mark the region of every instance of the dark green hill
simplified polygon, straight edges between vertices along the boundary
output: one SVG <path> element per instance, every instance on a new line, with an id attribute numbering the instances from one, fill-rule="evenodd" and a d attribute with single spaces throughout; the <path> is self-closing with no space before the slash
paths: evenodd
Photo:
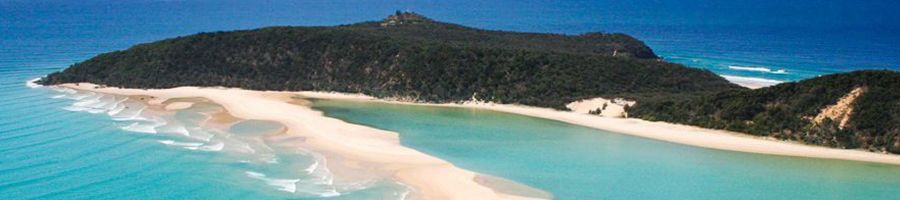
<path id="1" fill-rule="evenodd" d="M 862 148 L 874 151 L 887 151 L 900 154 L 900 72 L 892 71 L 858 71 L 818 77 L 794 83 L 785 83 L 770 87 L 753 90 L 735 90 L 684 100 L 666 100 L 658 99 L 639 102 L 628 110 L 631 116 L 654 121 L 666 121 L 718 129 L 723 129 L 765 136 L 772 136 L 783 139 L 801 141 L 806 143 L 843 148 Z M 834 117 L 817 117 L 823 110 L 830 108 L 835 112 Z M 845 99 L 844 105 L 835 107 L 841 99 Z M 837 109 L 842 106 L 849 109 Z M 849 95 L 853 90 L 855 95 Z"/>
<path id="2" fill-rule="evenodd" d="M 639 100 L 637 104 L 627 110 L 631 116 L 656 121 L 665 121 L 742 132 L 841 148 L 859 148 L 900 153 L 900 73 L 892 71 L 863 71 L 825 76 L 795 83 L 787 83 L 755 90 L 741 88 L 708 71 L 662 61 L 642 42 L 624 34 L 593 33 L 578 35 L 527 33 L 483 30 L 435 21 L 415 14 L 398 12 L 385 20 L 330 27 L 274 27 L 243 31 L 204 33 L 137 45 L 126 50 L 102 54 L 44 78 L 42 84 L 89 82 L 110 86 L 137 88 L 168 88 L 182 86 L 222 86 L 261 90 L 310 90 L 366 93 L 373 96 L 432 102 L 457 102 L 476 98 L 502 103 L 513 103 L 562 109 L 566 103 L 581 99 L 597 97 L 626 97 Z"/>
<path id="3" fill-rule="evenodd" d="M 578 35 L 541 34 L 483 30 L 434 21 L 412 13 L 399 13 L 381 21 L 329 27 L 275 27 L 244 31 L 205 33 L 137 45 L 126 50 L 102 54 L 44 78 L 42 84 L 85 82 L 132 88 L 168 88 L 180 86 L 222 86 L 261 90 L 311 90 L 366 93 L 373 96 L 403 98 L 432 102 L 451 102 L 471 99 L 473 95 L 482 100 L 559 108 L 574 100 L 599 96 L 625 96 L 642 98 L 684 96 L 736 89 L 735 85 L 708 71 L 660 61 L 645 44 L 627 35 L 594 33 Z"/>

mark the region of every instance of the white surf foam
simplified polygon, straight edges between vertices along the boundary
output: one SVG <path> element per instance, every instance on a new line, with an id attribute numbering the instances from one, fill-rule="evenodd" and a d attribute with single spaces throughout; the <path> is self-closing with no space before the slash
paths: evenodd
<path id="1" fill-rule="evenodd" d="M 90 107 L 90 105 L 95 104 L 100 102 L 100 97 L 101 99 L 102 95 L 90 95 L 81 99 L 76 99 L 79 100 L 71 105 L 75 106 L 86 107 Z"/>
<path id="2" fill-rule="evenodd" d="M 100 113 L 107 112 L 107 110 L 94 108 L 88 108 L 83 111 L 85 111 L 89 113 L 96 114 Z"/>
<path id="3" fill-rule="evenodd" d="M 65 106 L 67 107 L 63 107 L 62 109 L 75 112 L 79 112 L 87 110 L 89 108 L 74 106 Z"/>
<path id="4" fill-rule="evenodd" d="M 25 86 L 31 88 L 38 88 L 43 87 L 43 85 L 37 84 L 36 81 L 38 81 L 42 79 L 42 77 L 38 77 L 30 80 L 25 83 Z"/>
<path id="5" fill-rule="evenodd" d="M 127 108 L 126 107 L 122 102 L 120 102 L 113 108 L 108 112 L 107 113 L 108 116 L 115 116 Z M 123 100 L 123 101 L 128 99 L 127 98 Z"/>
<path id="6" fill-rule="evenodd" d="M 208 151 L 221 151 L 224 149 L 225 145 L 226 144 L 221 142 L 217 142 L 211 145 L 206 145 L 194 147 L 185 147 L 183 148 L 191 150 Z"/>
<path id="7" fill-rule="evenodd" d="M 71 99 L 76 100 L 83 100 L 87 98 L 93 97 L 95 93 L 91 92 L 89 92 L 85 93 L 77 94 L 73 95 Z"/>
<path id="8" fill-rule="evenodd" d="M 415 190 L 415 189 L 410 186 L 398 181 L 393 182 L 404 187 L 405 189 L 402 193 L 398 195 L 400 197 L 397 199 L 402 200 L 406 200 L 410 193 Z"/>
<path id="9" fill-rule="evenodd" d="M 311 165 L 303 170 L 307 172 L 307 174 L 312 174 L 318 167 L 319 163 L 318 161 L 314 161 Z"/>
<path id="10" fill-rule="evenodd" d="M 178 142 L 171 140 L 158 140 L 160 143 L 172 146 L 187 147 L 197 147 L 203 145 L 203 143 L 182 142 Z"/>
<path id="11" fill-rule="evenodd" d="M 322 156 L 318 154 L 312 154 L 315 158 L 315 164 L 310 166 L 312 167 L 308 174 L 315 177 L 317 178 L 313 181 L 315 184 L 333 185 L 334 178 L 330 171 L 327 167 L 327 160 Z"/>
<path id="12" fill-rule="evenodd" d="M 135 122 L 125 126 L 121 127 L 122 130 L 126 130 L 127 131 L 143 133 L 155 134 L 158 132 L 154 129 L 158 126 L 157 125 L 140 122 Z"/>
<path id="13" fill-rule="evenodd" d="M 141 115 L 146 108 L 146 106 L 144 106 L 140 105 L 140 107 L 136 109 L 132 108 L 131 106 L 127 106 L 126 110 L 121 111 L 118 113 L 112 116 L 112 119 L 116 121 L 151 121 L 147 118 L 142 116 Z"/>
<path id="14" fill-rule="evenodd" d="M 296 184 L 295 185 L 297 189 L 294 193 L 314 195 L 320 197 L 331 197 L 340 196 L 341 194 L 336 188 L 330 185 L 321 185 L 311 184 L 305 183 L 305 181 L 301 179 L 300 183 Z"/>
<path id="15" fill-rule="evenodd" d="M 245 171 L 245 174 L 249 177 L 265 181 L 267 185 L 275 186 L 279 190 L 288 192 L 292 193 L 296 193 L 297 189 L 296 183 L 300 181 L 300 179 L 286 179 L 268 178 L 265 174 L 257 172 L 249 171 Z"/>
<path id="16" fill-rule="evenodd" d="M 121 98 L 114 96 L 112 96 L 111 101 L 104 105 L 102 108 L 103 109 L 110 111 L 111 111 L 118 108 L 117 107 L 125 101 L 127 100 L 127 97 L 123 97 Z"/>
<path id="17" fill-rule="evenodd" d="M 159 118 L 154 118 L 148 121 L 142 121 L 134 122 L 126 126 L 120 128 L 127 131 L 129 131 L 143 133 L 147 133 L 154 134 L 158 133 L 157 128 L 165 125 L 168 123 L 164 120 Z"/>
<path id="18" fill-rule="evenodd" d="M 90 95 L 85 94 L 71 93 L 65 93 L 61 95 L 53 96 L 56 97 L 63 98 L 73 100 L 80 100 L 85 98 L 89 96 Z"/>
<path id="19" fill-rule="evenodd" d="M 122 104 L 129 98 L 125 97 L 120 98 L 112 95 L 107 95 L 93 93 L 89 94 L 83 94 L 79 96 L 59 95 L 53 97 L 56 98 L 63 98 L 80 99 L 62 109 L 79 112 L 86 112 L 94 114 L 105 113 L 108 115 L 113 116 L 124 110 L 127 107 Z"/>
<path id="20" fill-rule="evenodd" d="M 332 197 L 339 196 L 342 194 L 335 189 L 330 189 L 330 190 L 320 193 L 317 194 L 321 197 Z"/>
<path id="21" fill-rule="evenodd" d="M 94 102 L 83 106 L 87 107 L 99 109 L 104 109 L 107 105 L 115 102 L 115 97 L 110 95 L 99 95 L 99 99 L 98 97 Z"/>
<path id="22" fill-rule="evenodd" d="M 739 66 L 733 65 L 728 67 L 730 68 L 728 69 L 743 71 L 752 71 L 768 73 L 777 74 L 787 74 L 786 70 L 783 69 L 773 70 L 769 68 L 765 67 L 744 66 Z"/>
<path id="23" fill-rule="evenodd" d="M 246 164 L 272 166 L 289 165 L 297 170 L 297 164 L 288 159 L 280 162 L 273 149 L 269 146 L 259 137 L 246 137 L 239 135 L 234 135 L 228 131 L 212 128 L 204 128 L 194 124 L 185 124 L 169 113 L 162 113 L 158 115 L 141 102 L 131 101 L 126 97 L 98 93 L 59 89 L 60 94 L 55 97 L 73 99 L 73 103 L 63 109 L 80 112 L 102 113 L 117 121 L 128 121 L 120 124 L 120 128 L 125 131 L 172 136 L 172 139 L 160 139 L 155 141 L 165 145 L 188 150 L 218 152 L 237 155 Z M 334 178 L 328 168 L 324 157 L 313 152 L 306 152 L 305 154 L 315 156 L 312 163 L 302 168 L 303 172 L 291 171 L 289 175 L 267 175 L 259 172 L 247 171 L 247 176 L 262 180 L 279 190 L 296 194 L 324 197 L 340 196 L 342 191 L 346 191 L 344 187 L 339 188 L 334 185 Z M 348 188 L 364 188 L 368 185 L 353 185 Z M 277 177 L 295 177 L 298 179 L 286 179 Z M 185 137 L 177 137 L 173 134 L 185 135 Z M 252 162 L 246 158 L 252 158 Z"/>
<path id="24" fill-rule="evenodd" d="M 167 123 L 166 125 L 156 128 L 157 131 L 162 133 L 166 133 L 177 134 L 185 136 L 190 136 L 190 134 L 188 130 L 183 125 L 176 123 Z"/>

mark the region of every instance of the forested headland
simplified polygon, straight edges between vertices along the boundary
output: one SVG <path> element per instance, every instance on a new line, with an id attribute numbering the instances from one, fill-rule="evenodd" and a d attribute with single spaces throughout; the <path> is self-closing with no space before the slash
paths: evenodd
<path id="1" fill-rule="evenodd" d="M 39 83 L 47 85 L 66 83 L 89 82 L 107 86 L 134 88 L 169 88 L 181 86 L 223 86 L 257 90 L 322 91 L 361 93 L 377 97 L 436 103 L 458 102 L 476 99 L 487 101 L 564 109 L 566 104 L 578 100 L 599 97 L 627 98 L 638 103 L 626 109 L 629 116 L 654 121 L 664 121 L 740 132 L 839 148 L 861 148 L 873 151 L 900 153 L 900 71 L 861 71 L 831 75 L 753 90 L 740 87 L 707 70 L 691 68 L 661 60 L 642 42 L 626 34 L 592 33 L 573 35 L 485 30 L 436 21 L 414 13 L 399 12 L 383 20 L 328 27 L 273 27 L 238 31 L 203 33 L 137 45 L 125 50 L 104 53 L 43 78 Z"/>
<path id="2" fill-rule="evenodd" d="M 624 34 L 590 33 L 571 35 L 483 30 L 435 21 L 414 13 L 398 13 L 383 20 L 330 27 L 273 27 L 242 31 L 203 33 L 137 45 L 126 50 L 102 54 L 44 78 L 42 84 L 89 82 L 110 86 L 137 88 L 168 88 L 182 86 L 221 86 L 260 90 L 312 90 L 362 93 L 378 97 L 403 99 L 427 102 L 457 102 L 477 98 L 481 100 L 565 109 L 564 105 L 571 101 L 599 96 L 625 96 L 638 98 L 676 95 L 681 96 L 735 89 L 739 87 L 708 71 L 661 61 L 643 42 Z"/>
<path id="3" fill-rule="evenodd" d="M 732 90 L 709 95 L 697 96 L 686 99 L 655 99 L 642 101 L 628 109 L 630 116 L 653 121 L 662 121 L 693 125 L 708 128 L 721 129 L 813 144 L 841 148 L 862 148 L 870 151 L 900 153 L 900 72 L 884 70 L 868 70 L 828 75 L 797 82 L 785 83 L 769 87 L 752 90 Z"/>

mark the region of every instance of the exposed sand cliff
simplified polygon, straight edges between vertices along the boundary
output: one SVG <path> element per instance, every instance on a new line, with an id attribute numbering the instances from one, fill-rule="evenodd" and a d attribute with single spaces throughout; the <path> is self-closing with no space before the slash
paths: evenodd
<path id="1" fill-rule="evenodd" d="M 825 119 L 829 119 L 833 121 L 838 123 L 838 127 L 842 129 L 847 127 L 851 115 L 853 111 L 853 104 L 858 97 L 863 94 L 867 90 L 863 87 L 857 87 L 841 98 L 834 104 L 822 109 L 818 115 L 814 117 L 814 124 L 821 124 Z"/>

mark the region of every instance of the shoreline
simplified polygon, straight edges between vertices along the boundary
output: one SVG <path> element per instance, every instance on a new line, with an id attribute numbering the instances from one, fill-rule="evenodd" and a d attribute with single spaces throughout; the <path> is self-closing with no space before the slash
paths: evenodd
<path id="1" fill-rule="evenodd" d="M 58 85 L 66 88 L 119 95 L 144 95 L 158 97 L 157 101 L 168 99 L 197 97 L 207 99 L 226 108 L 232 115 L 245 119 L 272 120 L 284 124 L 289 134 L 306 138 L 304 145 L 316 150 L 335 155 L 341 159 L 373 165 L 375 170 L 385 172 L 396 181 L 409 186 L 413 191 L 412 199 L 532 199 L 553 198 L 550 194 L 534 188 L 526 188 L 547 195 L 542 197 L 515 196 L 516 192 L 505 193 L 495 186 L 484 184 L 483 175 L 457 167 L 446 161 L 401 145 L 397 133 L 355 124 L 324 116 L 322 112 L 311 108 L 308 104 L 298 103 L 293 100 L 315 98 L 322 99 L 345 100 L 424 106 L 450 107 L 482 109 L 548 119 L 586 127 L 657 140 L 704 148 L 762 154 L 856 161 L 900 165 L 900 156 L 855 150 L 829 148 L 771 139 L 732 132 L 660 122 L 651 122 L 638 119 L 613 118 L 544 108 L 483 102 L 446 103 L 440 104 L 406 102 L 377 98 L 361 94 L 305 91 L 292 92 L 280 91 L 255 91 L 231 88 L 214 88 L 182 87 L 167 89 L 130 89 L 103 87 L 88 83 Z"/>
<path id="2" fill-rule="evenodd" d="M 324 116 L 321 111 L 314 110 L 309 107 L 290 102 L 291 96 L 296 96 L 298 92 L 256 91 L 228 88 L 212 88 L 182 87 L 167 89 L 153 89 L 149 90 L 103 87 L 88 83 L 64 84 L 58 86 L 79 90 L 126 96 L 142 95 L 156 97 L 153 101 L 159 103 L 168 99 L 185 98 L 204 98 L 225 108 L 232 116 L 244 119 L 279 121 L 286 127 L 288 135 L 303 137 L 305 142 L 300 145 L 328 155 L 333 155 L 339 160 L 357 165 L 365 165 L 366 169 L 379 174 L 386 174 L 392 179 L 410 187 L 413 192 L 412 199 L 542 199 L 551 197 L 533 197 L 517 196 L 511 193 L 504 193 L 479 182 L 481 175 L 458 167 L 444 160 L 401 145 L 397 133 L 349 123 L 341 120 Z M 526 188 L 548 194 L 535 188 Z"/>
<path id="3" fill-rule="evenodd" d="M 439 104 L 406 102 L 381 99 L 360 94 L 348 94 L 332 92 L 315 92 L 306 91 L 298 93 L 306 97 L 325 99 L 368 101 L 407 105 L 449 107 L 482 109 L 528 116 L 558 121 L 575 125 L 645 138 L 704 148 L 750 153 L 784 156 L 855 161 L 895 165 L 900 165 L 900 155 L 896 155 L 865 151 L 857 149 L 841 149 L 810 145 L 797 142 L 779 140 L 730 131 L 701 128 L 693 126 L 661 122 L 654 122 L 630 118 L 612 118 L 552 109 L 520 105 L 500 104 L 485 102 L 443 103 Z"/>

